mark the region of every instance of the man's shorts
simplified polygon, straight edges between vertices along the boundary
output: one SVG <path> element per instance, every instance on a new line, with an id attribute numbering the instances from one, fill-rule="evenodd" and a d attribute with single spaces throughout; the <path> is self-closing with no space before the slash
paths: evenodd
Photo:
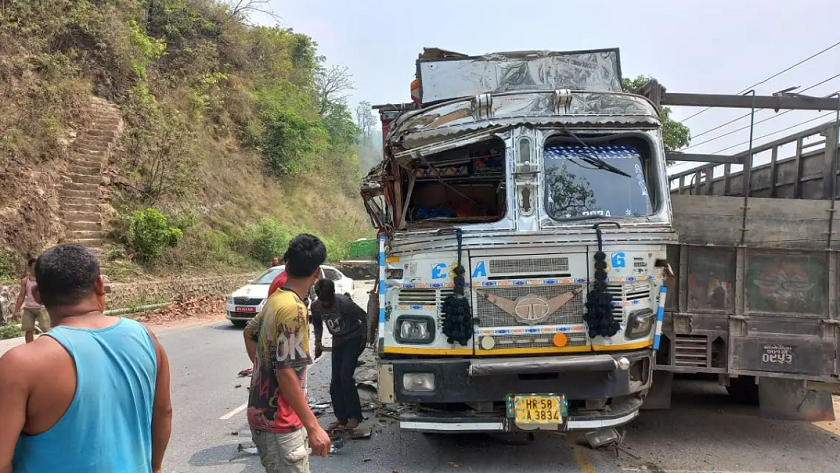
<path id="1" fill-rule="evenodd" d="M 21 330 L 25 332 L 34 330 L 36 319 L 42 332 L 47 332 L 50 328 L 50 320 L 47 311 L 43 308 L 23 308 L 21 320 Z"/>
<path id="2" fill-rule="evenodd" d="M 305 429 L 300 429 L 295 432 L 286 434 L 264 432 L 252 429 L 252 437 L 260 456 L 261 462 L 267 473 L 310 473 L 309 462 L 309 452 L 307 448 Z"/>

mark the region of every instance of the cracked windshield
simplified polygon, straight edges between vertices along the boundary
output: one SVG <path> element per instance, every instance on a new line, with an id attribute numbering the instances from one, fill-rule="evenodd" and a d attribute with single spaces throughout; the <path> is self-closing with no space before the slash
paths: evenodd
<path id="1" fill-rule="evenodd" d="M 836 25 L 836 0 L 799 0 L 795 16 L 787 2 L 676 2 L 667 0 L 563 2 L 562 21 L 541 2 L 254 0 L 0 0 L 0 473 L 442 473 L 840 473 L 840 262 L 837 202 L 840 197 L 840 34 Z"/>

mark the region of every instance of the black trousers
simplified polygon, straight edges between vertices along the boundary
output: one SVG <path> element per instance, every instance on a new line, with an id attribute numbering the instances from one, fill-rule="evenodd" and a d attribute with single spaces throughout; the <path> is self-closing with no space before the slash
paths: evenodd
<path id="1" fill-rule="evenodd" d="M 335 414 L 339 422 L 345 423 L 350 419 L 357 419 L 360 423 L 363 419 L 360 401 L 354 375 L 362 344 L 362 336 L 338 342 L 334 340 L 332 352 L 332 375 L 330 389 L 330 393 Z"/>

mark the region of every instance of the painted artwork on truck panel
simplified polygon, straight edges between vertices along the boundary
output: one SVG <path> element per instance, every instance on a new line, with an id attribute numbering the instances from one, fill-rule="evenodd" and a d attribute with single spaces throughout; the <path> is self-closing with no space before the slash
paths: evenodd
<path id="1" fill-rule="evenodd" d="M 734 305 L 734 285 L 736 261 L 735 251 L 726 249 L 698 248 L 690 248 L 688 258 L 688 310 L 731 310 Z"/>
<path id="2" fill-rule="evenodd" d="M 826 301 L 825 279 L 826 271 L 826 257 L 818 255 L 813 256 L 797 254 L 769 253 L 748 253 L 745 279 L 746 291 L 746 305 L 748 311 L 818 314 L 823 313 Z"/>

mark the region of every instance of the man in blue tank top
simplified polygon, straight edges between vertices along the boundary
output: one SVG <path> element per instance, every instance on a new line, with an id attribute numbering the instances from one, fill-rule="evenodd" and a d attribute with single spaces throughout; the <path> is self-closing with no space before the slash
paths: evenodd
<path id="1" fill-rule="evenodd" d="M 171 412 L 168 360 L 165 351 L 152 333 L 134 320 L 104 316 L 105 291 L 97 259 L 90 251 L 80 245 L 59 245 L 48 250 L 38 258 L 34 268 L 39 285 L 33 291 L 36 300 L 47 308 L 54 329 L 31 343 L 14 348 L 0 359 L 0 473 L 60 472 L 67 473 L 159 473 L 171 430 Z"/>

